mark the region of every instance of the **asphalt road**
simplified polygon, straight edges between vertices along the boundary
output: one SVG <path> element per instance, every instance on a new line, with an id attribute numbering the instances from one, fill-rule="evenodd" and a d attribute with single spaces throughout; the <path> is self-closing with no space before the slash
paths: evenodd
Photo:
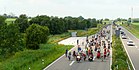
<path id="1" fill-rule="evenodd" d="M 105 59 L 104 60 L 102 63 L 101 59 L 96 59 L 92 62 L 87 61 L 89 60 L 83 61 L 83 60 L 79 63 L 78 64 L 74 58 L 71 59 L 73 60 L 69 61 L 64 55 L 62 56 L 57 60 L 53 63 L 46 67 L 44 70 L 110 70 L 111 60 L 112 55 L 111 55 Z M 60 43 L 60 44 L 64 44 L 64 41 L 67 46 L 68 44 L 68 43 L 76 46 L 73 48 L 72 48 L 71 52 L 75 50 L 76 52 L 77 50 L 77 46 L 76 45 L 77 41 L 76 43 L 77 39 L 78 39 L 80 43 L 79 43 L 81 46 L 83 50 L 85 48 L 84 45 L 81 44 L 81 43 L 86 41 L 86 37 L 73 37 L 75 38 L 72 37 L 68 39 L 61 42 Z M 111 26 L 108 26 L 107 30 L 108 28 L 108 30 L 112 29 Z M 108 34 L 106 35 L 111 37 L 111 35 Z M 91 36 L 89 36 L 89 39 L 91 39 Z M 112 33 L 111 31 L 110 34 Z M 103 38 L 102 40 L 104 40 Z"/>
<path id="2" fill-rule="evenodd" d="M 131 63 L 133 64 L 134 70 L 139 70 L 139 39 L 138 39 L 132 34 L 127 30 L 125 28 L 121 27 L 124 32 L 125 32 L 126 36 L 128 39 L 122 39 L 122 41 L 126 50 L 127 50 L 127 55 L 128 53 L 130 60 L 131 58 Z M 128 47 L 127 42 L 130 38 L 131 41 L 132 39 L 135 44 L 135 46 L 129 46 Z"/>

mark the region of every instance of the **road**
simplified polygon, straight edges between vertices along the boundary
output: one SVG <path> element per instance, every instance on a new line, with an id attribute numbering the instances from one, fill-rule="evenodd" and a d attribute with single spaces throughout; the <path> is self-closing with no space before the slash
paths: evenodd
<path id="1" fill-rule="evenodd" d="M 112 55 L 111 55 L 105 59 L 104 60 L 102 63 L 101 59 L 96 59 L 92 62 L 87 61 L 89 60 L 83 61 L 83 60 L 79 63 L 76 62 L 74 58 L 70 61 L 63 55 L 64 56 L 62 56 L 53 63 L 46 67 L 44 70 L 110 70 L 110 68 L 112 61 L 111 63 L 112 57 L 111 59 Z M 76 45 L 77 39 L 78 39 L 80 43 L 79 43 L 81 46 L 83 50 L 85 48 L 83 44 L 82 46 L 82 42 L 85 42 L 86 41 L 86 37 L 72 37 L 68 39 L 60 42 L 59 44 L 64 44 L 64 41 L 67 46 L 68 44 L 68 43 L 76 46 L 70 50 L 71 52 L 75 50 L 76 52 L 77 50 L 77 46 Z M 109 25 L 107 29 L 110 30 L 113 28 L 110 26 Z M 91 39 L 91 36 L 89 36 L 89 39 Z M 111 35 L 107 35 L 109 34 L 106 35 L 111 37 Z M 109 33 L 112 34 L 112 32 Z"/>
<path id="2" fill-rule="evenodd" d="M 139 39 L 137 38 L 127 30 L 125 28 L 121 27 L 122 29 L 125 33 L 128 39 L 122 39 L 122 41 L 126 50 L 128 55 L 130 59 L 132 64 L 133 64 L 134 70 L 139 70 L 139 59 L 138 61 L 139 57 Z M 127 42 L 130 38 L 131 41 L 132 39 L 135 44 L 135 46 L 127 46 Z"/>

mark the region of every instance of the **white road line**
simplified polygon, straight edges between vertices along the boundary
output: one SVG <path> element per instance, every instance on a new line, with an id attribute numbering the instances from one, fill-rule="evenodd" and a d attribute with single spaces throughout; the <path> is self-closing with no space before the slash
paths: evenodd
<path id="1" fill-rule="evenodd" d="M 135 46 L 136 48 L 138 47 L 136 46 Z"/>
<path id="2" fill-rule="evenodd" d="M 128 53 L 124 43 L 122 39 L 121 39 L 121 35 L 120 37 L 121 41 L 122 41 L 122 43 L 124 46 L 124 48 L 127 54 L 132 65 L 134 70 L 136 70 L 131 59 L 131 58 Z"/>
<path id="3" fill-rule="evenodd" d="M 69 65 L 71 66 L 75 61 L 72 61 Z"/>

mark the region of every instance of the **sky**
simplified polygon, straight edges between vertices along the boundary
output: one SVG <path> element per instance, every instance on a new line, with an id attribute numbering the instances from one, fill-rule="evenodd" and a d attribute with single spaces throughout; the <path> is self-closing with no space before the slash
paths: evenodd
<path id="1" fill-rule="evenodd" d="M 28 16 L 35 17 L 33 16 L 41 15 L 56 16 L 61 17 L 70 16 L 74 17 L 83 16 L 85 18 L 98 18 L 96 19 L 107 18 L 111 19 L 120 18 L 127 18 L 131 17 L 131 8 L 133 8 L 133 18 L 139 18 L 139 0 L 0 0 L 0 13 L 1 15 L 5 13 L 8 14 L 14 13 L 17 17 L 18 16 L 21 14 L 26 14 Z"/>

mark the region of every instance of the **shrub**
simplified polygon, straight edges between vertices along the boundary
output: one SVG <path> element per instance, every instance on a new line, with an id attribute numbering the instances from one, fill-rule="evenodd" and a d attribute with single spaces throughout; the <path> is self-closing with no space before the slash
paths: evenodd
<path id="1" fill-rule="evenodd" d="M 46 43 L 48 39 L 49 31 L 48 27 L 44 26 L 41 26 L 36 24 L 32 24 L 31 27 L 30 25 L 28 29 L 27 27 L 26 34 L 26 44 L 27 48 L 32 49 L 37 49 L 40 47 L 38 45 L 42 43 Z"/>

